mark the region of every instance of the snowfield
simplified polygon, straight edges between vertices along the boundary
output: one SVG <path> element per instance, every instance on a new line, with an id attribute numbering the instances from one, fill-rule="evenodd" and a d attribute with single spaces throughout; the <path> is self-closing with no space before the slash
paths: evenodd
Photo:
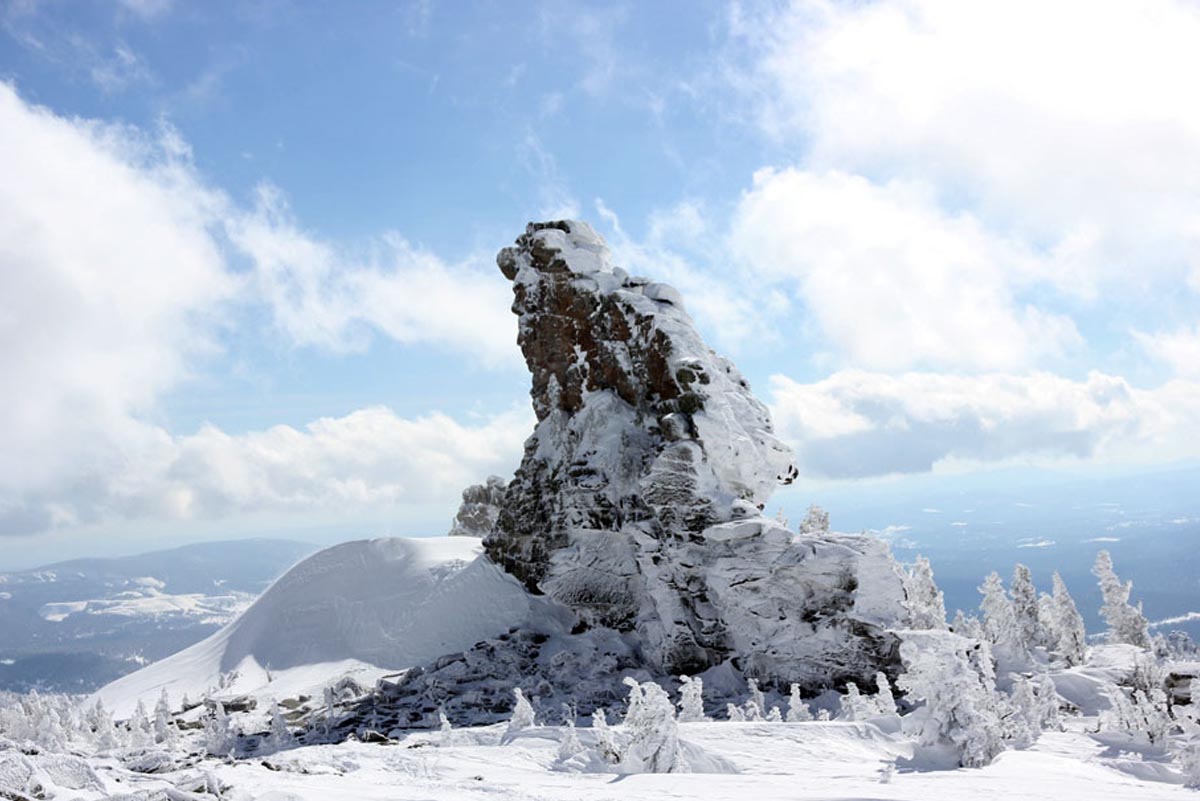
<path id="1" fill-rule="evenodd" d="M 483 557 L 479 540 L 464 536 L 433 539 L 390 538 L 349 542 L 318 552 L 289 570 L 237 619 L 204 641 L 105 686 L 93 695 L 120 719 L 131 714 L 139 700 L 151 706 L 165 688 L 173 698 L 187 695 L 198 699 L 219 688 L 225 694 L 251 694 L 282 698 L 316 690 L 349 674 L 368 687 L 381 675 L 420 664 L 522 625 L 529 619 L 532 599 L 521 585 Z"/>

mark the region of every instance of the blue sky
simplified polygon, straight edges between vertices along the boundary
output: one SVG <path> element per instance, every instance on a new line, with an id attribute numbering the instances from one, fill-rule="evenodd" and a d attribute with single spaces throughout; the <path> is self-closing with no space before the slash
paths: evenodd
<path id="1" fill-rule="evenodd" d="M 370 533 L 442 533 L 462 485 L 514 467 L 532 420 L 504 282 L 491 260 L 532 219 L 573 215 L 593 221 L 624 266 L 678 285 L 706 339 L 741 365 L 796 452 L 805 480 L 779 502 L 795 512 L 818 495 L 1000 470 L 1006 478 L 1047 468 L 1088 475 L 1195 461 L 1200 437 L 1200 116 L 1190 75 L 1200 74 L 1200 13 L 1192 3 L 958 3 L 923 0 L 848 4 L 300 3 L 67 2 L 25 0 L 0 10 L 0 320 L 0 367 L 10 379 L 0 407 L 0 525 L 6 564 L 232 535 L 357 536 Z"/>

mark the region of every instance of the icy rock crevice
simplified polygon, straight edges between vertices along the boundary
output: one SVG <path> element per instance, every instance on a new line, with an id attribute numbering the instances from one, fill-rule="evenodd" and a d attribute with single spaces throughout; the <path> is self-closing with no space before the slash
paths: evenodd
<path id="1" fill-rule="evenodd" d="M 650 668 L 667 673 L 696 673 L 734 658 L 744 670 L 766 679 L 820 687 L 869 676 L 896 663 L 896 642 L 884 629 L 903 624 L 903 590 L 897 569 L 883 544 L 868 538 L 812 533 L 801 538 L 759 514 L 775 486 L 795 478 L 790 449 L 774 436 L 770 416 L 734 365 L 704 345 L 674 288 L 630 275 L 613 264 L 604 241 L 584 222 L 532 223 L 514 245 L 499 252 L 498 266 L 513 285 L 520 346 L 532 375 L 531 397 L 538 422 L 484 544 L 489 556 L 528 587 L 573 610 L 580 629 L 600 626 L 634 634 Z"/>

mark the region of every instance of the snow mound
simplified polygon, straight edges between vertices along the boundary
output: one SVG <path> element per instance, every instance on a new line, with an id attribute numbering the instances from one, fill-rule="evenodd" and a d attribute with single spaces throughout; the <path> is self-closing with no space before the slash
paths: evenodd
<path id="1" fill-rule="evenodd" d="M 150 705 L 164 687 L 174 700 L 185 694 L 197 699 L 207 692 L 283 697 L 319 688 L 347 673 L 359 672 L 370 682 L 378 675 L 420 664 L 522 625 L 529 620 L 532 600 L 523 587 L 484 557 L 479 539 L 455 537 L 434 539 L 391 538 L 348 542 L 321 551 L 294 566 L 233 622 L 204 641 L 107 685 L 94 695 L 119 717 L 130 714 L 139 699 Z"/>

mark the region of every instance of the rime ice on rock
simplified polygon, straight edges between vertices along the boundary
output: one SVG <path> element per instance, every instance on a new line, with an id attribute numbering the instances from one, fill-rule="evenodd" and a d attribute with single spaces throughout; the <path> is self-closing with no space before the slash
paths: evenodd
<path id="1" fill-rule="evenodd" d="M 532 590 L 572 609 L 580 630 L 600 626 L 636 633 L 652 670 L 694 674 L 734 657 L 745 672 L 778 682 L 800 681 L 808 688 L 872 677 L 878 667 L 896 664 L 896 640 L 883 629 L 904 624 L 902 579 L 883 542 L 814 531 L 799 537 L 759 513 L 775 487 L 796 477 L 790 450 L 773 433 L 769 414 L 734 365 L 704 345 L 675 290 L 614 267 L 604 241 L 584 222 L 531 223 L 515 245 L 500 252 L 497 265 L 513 285 L 520 346 L 532 375 L 532 400 L 538 422 L 501 504 L 495 530 L 484 540 L 488 555 Z"/>
<path id="2" fill-rule="evenodd" d="M 485 484 L 471 486 L 462 491 L 462 502 L 448 535 L 457 536 L 486 537 L 494 531 L 504 497 L 506 482 L 498 476 L 489 476 Z"/>

